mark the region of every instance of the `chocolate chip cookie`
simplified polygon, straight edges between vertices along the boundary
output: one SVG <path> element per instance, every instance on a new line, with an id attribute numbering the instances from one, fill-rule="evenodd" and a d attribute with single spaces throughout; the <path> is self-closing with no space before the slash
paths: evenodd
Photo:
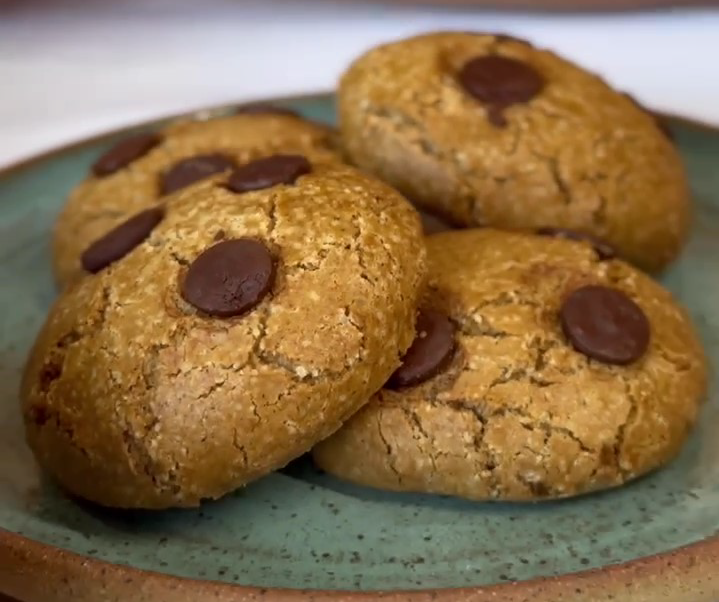
<path id="1" fill-rule="evenodd" d="M 413 340 L 416 305 L 425 273 L 425 252 L 419 216 L 399 194 L 384 184 L 338 162 L 318 162 L 301 155 L 273 155 L 208 178 L 180 193 L 172 202 L 144 209 L 91 244 L 80 255 L 87 275 L 59 296 L 36 342 L 23 379 L 22 398 L 28 441 L 40 464 L 70 492 L 106 506 L 154 508 L 197 505 L 203 498 L 216 498 L 287 463 L 330 434 L 366 402 L 400 364 L 400 358 Z"/>
<path id="2" fill-rule="evenodd" d="M 141 133 L 121 140 L 96 159 L 91 168 L 89 177 L 72 192 L 55 225 L 53 245 L 54 269 L 58 283 L 64 284 L 75 279 L 82 273 L 79 258 L 83 249 L 135 213 L 155 204 L 159 198 L 176 192 L 213 174 L 225 172 L 254 159 L 277 153 L 299 153 L 312 158 L 335 158 L 335 134 L 331 129 L 274 108 L 252 105 L 238 110 L 238 114 L 204 121 L 177 121 L 160 132 Z"/>
<path id="3" fill-rule="evenodd" d="M 685 172 L 675 146 L 657 124 L 655 116 L 606 84 L 603 80 L 552 53 L 507 36 L 455 32 L 423 35 L 375 48 L 357 60 L 342 77 L 338 95 L 340 128 L 347 154 L 353 162 L 385 179 L 413 200 L 463 226 L 486 225 L 506 229 L 566 228 L 596 236 L 610 244 L 625 259 L 649 271 L 659 270 L 677 256 L 686 238 L 690 216 L 690 200 Z"/>
<path id="4" fill-rule="evenodd" d="M 428 286 L 417 324 L 417 337 L 387 385 L 334 435 L 313 449 L 319 467 L 356 483 L 392 490 L 448 494 L 476 500 L 534 500 L 565 497 L 617 486 L 666 463 L 676 455 L 695 420 L 706 385 L 706 360 L 688 317 L 662 286 L 621 260 L 606 259 L 588 242 L 480 229 L 439 233 L 428 238 Z"/>

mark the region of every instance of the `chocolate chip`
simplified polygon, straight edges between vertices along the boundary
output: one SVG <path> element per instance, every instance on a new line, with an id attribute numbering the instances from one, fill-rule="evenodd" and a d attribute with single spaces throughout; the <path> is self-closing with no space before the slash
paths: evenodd
<path id="1" fill-rule="evenodd" d="M 650 338 L 650 324 L 643 310 L 624 293 L 618 290 L 599 285 L 588 285 L 575 290 L 565 299 L 560 310 L 560 322 L 565 335 L 575 349 L 589 357 L 605 363 L 624 365 L 634 362 L 646 352 Z"/>
<path id="2" fill-rule="evenodd" d="M 300 117 L 300 115 L 295 111 L 291 109 L 264 103 L 250 103 L 237 107 L 236 114 L 270 114 L 283 115 L 295 117 Z"/>
<path id="3" fill-rule="evenodd" d="M 391 389 L 416 385 L 430 378 L 440 372 L 450 362 L 455 345 L 454 335 L 455 329 L 451 321 L 442 313 L 432 310 L 420 310 L 416 324 L 416 338 L 405 355 L 402 364 L 391 377 L 386 386 Z"/>
<path id="4" fill-rule="evenodd" d="M 100 177 L 109 175 L 125 167 L 135 160 L 143 156 L 162 141 L 161 136 L 155 133 L 143 133 L 120 141 L 98 158 L 92 167 L 92 171 L 96 176 Z"/>
<path id="5" fill-rule="evenodd" d="M 275 271 L 274 261 L 270 252 L 262 242 L 252 239 L 244 238 L 224 241 L 210 247 L 198 256 L 191 264 L 184 279 L 181 292 L 184 299 L 199 310 L 212 316 L 229 317 L 241 314 L 256 306 L 270 290 L 274 281 Z"/>
<path id="6" fill-rule="evenodd" d="M 221 229 L 219 230 L 218 230 L 213 238 L 214 242 L 218 242 L 222 240 L 226 237 L 225 231 Z"/>
<path id="7" fill-rule="evenodd" d="M 541 74 L 525 62 L 504 56 L 494 55 L 488 55 L 474 58 L 467 62 L 460 71 L 458 75 L 459 82 L 467 92 L 480 101 L 488 106 L 488 117 L 493 124 L 500 127 L 507 124 L 503 112 L 510 105 L 527 102 L 539 94 L 544 87 L 545 81 Z"/>
<path id="8" fill-rule="evenodd" d="M 599 259 L 606 260 L 615 258 L 617 254 L 613 247 L 598 237 L 591 234 L 565 228 L 551 227 L 543 227 L 536 230 L 536 234 L 543 236 L 548 236 L 558 238 L 590 243 Z"/>
<path id="9" fill-rule="evenodd" d="M 280 184 L 292 184 L 301 176 L 310 172 L 312 168 L 308 160 L 300 155 L 284 155 L 278 154 L 248 163 L 238 168 L 229 178 L 228 187 L 231 191 L 239 193 L 268 188 Z"/>
<path id="10" fill-rule="evenodd" d="M 82 266 L 87 272 L 96 273 L 126 255 L 147 238 L 164 216 L 164 209 L 160 207 L 154 207 L 136 214 L 91 244 L 84 252 L 81 257 Z"/>
<path id="11" fill-rule="evenodd" d="M 218 153 L 216 154 L 198 155 L 180 160 L 164 173 L 161 182 L 161 191 L 163 195 L 172 193 L 207 177 L 236 167 L 235 161 L 230 157 Z"/>

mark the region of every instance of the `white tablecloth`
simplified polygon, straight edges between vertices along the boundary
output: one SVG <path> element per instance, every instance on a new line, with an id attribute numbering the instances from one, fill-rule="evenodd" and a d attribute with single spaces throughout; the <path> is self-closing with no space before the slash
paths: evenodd
<path id="1" fill-rule="evenodd" d="M 719 124 L 719 11 L 708 9 L 598 15 L 527 14 L 461 9 L 390 7 L 363 3 L 297 0 L 13 0 L 0 0 L 0 165 L 6 165 L 46 149 L 105 130 L 180 111 L 241 100 L 330 89 L 348 60 L 374 43 L 419 31 L 444 28 L 511 32 L 557 50 L 604 75 L 651 106 Z"/>

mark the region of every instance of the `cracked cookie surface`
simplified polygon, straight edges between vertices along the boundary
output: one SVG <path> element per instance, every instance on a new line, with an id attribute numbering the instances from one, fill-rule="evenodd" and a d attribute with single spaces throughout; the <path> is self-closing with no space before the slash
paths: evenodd
<path id="1" fill-rule="evenodd" d="M 157 508 L 195 505 L 205 498 L 216 498 L 285 464 L 334 431 L 378 390 L 395 369 L 413 337 L 416 303 L 424 280 L 425 254 L 419 216 L 402 197 L 383 183 L 334 161 L 312 162 L 311 170 L 292 182 L 236 194 L 227 187 L 230 174 L 220 174 L 178 193 L 148 236 L 122 257 L 67 288 L 54 305 L 29 358 L 22 384 L 23 411 L 29 443 L 41 465 L 73 494 L 108 506 Z M 223 248 L 220 260 L 249 245 L 260 259 L 241 266 L 229 260 L 227 278 L 206 269 L 220 264 L 207 250 Z M 215 316 L 197 310 L 193 304 L 206 304 L 210 312 L 220 304 L 248 301 L 239 316 L 222 306 Z M 235 295 L 208 295 L 234 278 L 242 284 Z M 262 263 L 264 271 L 254 288 L 247 281 Z M 275 263 L 267 268 L 265 248 Z M 228 244 L 238 239 L 256 242 Z"/>
<path id="2" fill-rule="evenodd" d="M 280 152 L 304 154 L 311 158 L 323 159 L 335 156 L 335 133 L 328 127 L 293 116 L 273 113 L 254 113 L 192 121 L 185 120 L 172 123 L 154 135 L 142 135 L 131 138 L 129 153 L 115 153 L 114 161 L 98 160 L 87 178 L 72 191 L 55 224 L 53 236 L 53 267 L 58 284 L 65 285 L 81 276 L 80 255 L 87 246 L 133 214 L 156 203 L 163 194 L 193 183 L 193 178 L 222 171 L 258 158 Z M 201 164 L 185 165 L 184 173 L 172 172 L 177 163 L 199 157 L 205 160 Z M 131 145 L 133 138 L 142 144 Z"/>
<path id="3" fill-rule="evenodd" d="M 357 60 L 342 77 L 338 95 L 340 127 L 346 152 L 353 162 L 388 181 L 411 199 L 463 226 L 484 225 L 507 229 L 565 227 L 595 235 L 611 244 L 623 258 L 649 271 L 661 269 L 678 254 L 686 238 L 690 217 L 690 200 L 685 172 L 675 147 L 658 126 L 654 116 L 592 74 L 555 55 L 518 40 L 502 36 L 465 33 L 439 33 L 420 36 L 375 48 Z M 481 74 L 471 70 L 485 58 L 490 63 Z M 513 70 L 505 64 L 524 66 Z"/>
<path id="4" fill-rule="evenodd" d="M 440 233 L 427 238 L 429 275 L 423 306 L 448 316 L 455 325 L 456 345 L 452 361 L 443 371 L 418 385 L 395 390 L 383 389 L 333 436 L 316 446 L 313 453 L 317 465 L 333 474 L 361 484 L 393 490 L 448 494 L 476 500 L 534 500 L 564 497 L 617 486 L 666 463 L 676 455 L 695 420 L 707 380 L 704 354 L 688 317 L 664 288 L 631 266 L 619 260 L 602 261 L 590 244 L 484 229 Z M 612 365 L 592 359 L 574 349 L 561 328 L 559 313 L 570 292 L 589 286 L 611 287 L 632 299 L 648 319 L 652 334 L 643 356 L 628 365 Z"/>

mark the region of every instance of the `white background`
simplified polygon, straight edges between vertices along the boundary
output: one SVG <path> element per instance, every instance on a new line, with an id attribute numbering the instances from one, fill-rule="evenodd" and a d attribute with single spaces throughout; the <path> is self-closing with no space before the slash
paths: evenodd
<path id="1" fill-rule="evenodd" d="M 705 9 L 635 13 L 573 15 L 510 13 L 465 9 L 390 7 L 343 0 L 339 3 L 319 0 L 0 0 L 0 165 L 6 165 L 52 147 L 105 130 L 180 111 L 240 100 L 329 89 L 350 59 L 371 44 L 418 31 L 445 28 L 510 32 L 554 49 L 599 72 L 652 107 L 719 124 L 719 10 Z"/>

